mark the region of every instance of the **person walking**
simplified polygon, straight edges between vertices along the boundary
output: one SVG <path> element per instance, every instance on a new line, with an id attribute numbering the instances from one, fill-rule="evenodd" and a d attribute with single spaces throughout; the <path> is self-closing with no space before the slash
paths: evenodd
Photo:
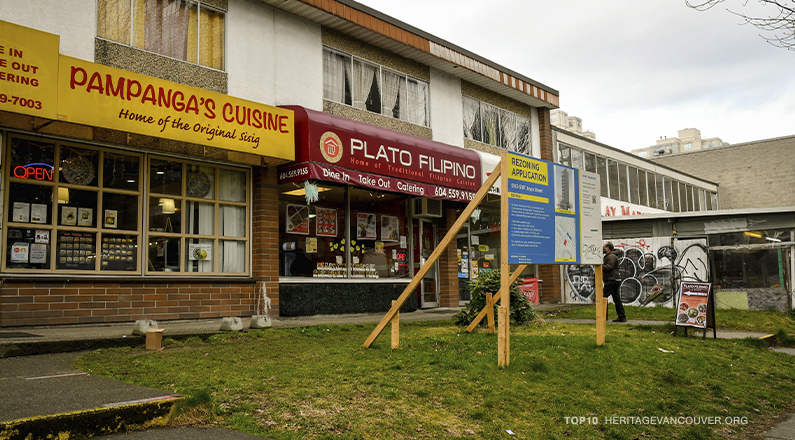
<path id="1" fill-rule="evenodd" d="M 614 251 L 614 245 L 610 242 L 606 242 L 603 247 L 604 256 L 602 265 L 604 289 L 603 290 L 605 299 L 612 296 L 618 316 L 613 322 L 627 322 L 623 305 L 621 301 L 619 290 L 621 280 L 618 269 L 619 261 L 617 256 Z"/>

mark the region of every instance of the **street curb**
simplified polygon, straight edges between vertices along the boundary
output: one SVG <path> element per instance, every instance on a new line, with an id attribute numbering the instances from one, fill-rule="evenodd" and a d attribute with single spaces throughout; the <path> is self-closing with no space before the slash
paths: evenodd
<path id="1" fill-rule="evenodd" d="M 67 340 L 24 342 L 13 344 L 0 344 L 0 358 L 4 358 L 42 354 L 59 353 L 106 348 L 143 345 L 145 341 L 144 336 L 130 336 L 121 338 L 105 338 L 74 340 Z M 4 439 L 0 436 L 0 440 Z"/>
<path id="2" fill-rule="evenodd" d="M 0 440 L 74 439 L 87 438 L 102 435 L 107 435 L 119 432 L 132 425 L 138 428 L 145 427 L 162 426 L 166 425 L 168 415 L 175 404 L 185 398 L 180 396 L 145 402 L 126 404 L 110 407 L 97 408 L 86 410 L 0 422 Z"/>
<path id="3" fill-rule="evenodd" d="M 145 336 L 131 335 L 122 337 L 64 340 L 27 341 L 18 343 L 0 344 L 0 359 L 5 358 L 43 354 L 93 350 L 102 348 L 133 347 L 145 345 Z M 216 334 L 229 332 L 219 332 L 181 333 L 169 334 L 165 336 L 170 339 L 183 340 L 192 337 L 198 337 L 204 339 Z M 0 440 L 5 440 L 1 436 Z"/>

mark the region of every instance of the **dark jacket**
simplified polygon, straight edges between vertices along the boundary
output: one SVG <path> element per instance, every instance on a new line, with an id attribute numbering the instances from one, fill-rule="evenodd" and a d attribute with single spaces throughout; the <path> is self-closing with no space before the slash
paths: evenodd
<path id="1" fill-rule="evenodd" d="M 610 281 L 619 280 L 620 282 L 620 277 L 618 268 L 619 264 L 618 258 L 613 251 L 604 256 L 603 260 L 603 264 L 602 268 L 604 281 Z"/>

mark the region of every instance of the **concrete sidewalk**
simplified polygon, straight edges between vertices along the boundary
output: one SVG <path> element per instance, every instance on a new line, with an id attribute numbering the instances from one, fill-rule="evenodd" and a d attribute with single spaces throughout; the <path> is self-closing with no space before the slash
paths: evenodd
<path id="1" fill-rule="evenodd" d="M 72 366 L 74 359 L 84 353 L 75 351 L 108 346 L 144 346 L 144 336 L 132 336 L 133 323 L 118 324 L 11 328 L 0 329 L 0 438 L 9 440 L 20 439 L 55 438 L 66 433 L 72 438 L 108 434 L 111 440 L 169 439 L 202 440 L 206 439 L 235 440 L 255 439 L 259 437 L 223 429 L 173 428 L 160 428 L 124 434 L 112 434 L 122 425 L 143 424 L 163 418 L 181 397 L 170 392 L 131 385 L 117 381 L 92 376 L 77 370 Z M 376 324 L 384 317 L 383 313 L 347 315 L 327 315 L 293 318 L 272 318 L 274 329 L 339 324 Z M 169 321 L 160 323 L 164 338 L 221 333 L 221 318 L 190 321 Z M 400 314 L 401 322 L 415 322 L 449 320 L 460 308 L 436 308 Z M 762 435 L 765 439 L 795 440 L 795 415 Z M 764 333 L 717 330 L 718 338 L 737 338 L 762 337 Z M 667 322 L 631 320 L 626 323 L 608 323 L 608 330 L 615 325 L 663 325 Z M 595 319 L 548 319 L 548 321 L 581 324 L 595 324 Z M 776 350 L 795 356 L 795 349 L 781 348 Z M 559 305 L 541 305 L 538 310 L 559 308 Z M 250 319 L 244 319 L 244 328 L 248 327 Z M 691 331 L 700 337 L 702 332 Z"/>

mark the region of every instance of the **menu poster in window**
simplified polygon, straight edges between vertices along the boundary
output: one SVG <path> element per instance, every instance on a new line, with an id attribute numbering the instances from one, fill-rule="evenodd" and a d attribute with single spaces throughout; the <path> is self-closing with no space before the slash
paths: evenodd
<path id="1" fill-rule="evenodd" d="M 93 214 L 93 208 L 78 208 L 78 225 L 81 226 L 88 226 L 88 227 L 92 226 Z"/>
<path id="2" fill-rule="evenodd" d="M 308 237 L 306 240 L 306 253 L 317 253 L 318 249 L 318 241 L 316 237 Z"/>
<path id="3" fill-rule="evenodd" d="M 94 234 L 90 233 L 66 232 L 58 233 L 58 249 L 57 247 L 58 268 L 75 268 L 85 270 L 89 270 L 94 268 L 95 254 Z"/>
<path id="4" fill-rule="evenodd" d="M 296 234 L 309 235 L 309 207 L 304 205 L 296 205 L 288 204 L 286 212 L 286 233 Z"/>
<path id="5" fill-rule="evenodd" d="M 64 206 L 62 209 L 61 220 L 61 224 L 68 226 L 73 226 L 77 224 L 77 207 Z"/>
<path id="6" fill-rule="evenodd" d="M 357 213 L 357 239 L 373 239 L 373 240 L 377 238 L 377 228 L 376 215 L 371 213 Z"/>
<path id="7" fill-rule="evenodd" d="M 47 206 L 42 204 L 31 204 L 30 215 L 30 219 L 31 223 L 47 223 Z"/>
<path id="8" fill-rule="evenodd" d="M 337 237 L 337 213 L 336 209 L 330 209 L 317 207 L 316 210 L 316 236 Z"/>
<path id="9" fill-rule="evenodd" d="M 381 221 L 381 228 L 382 226 L 381 237 L 382 241 L 387 242 L 398 242 L 399 238 L 399 219 L 398 217 L 383 215 Z"/>
<path id="10" fill-rule="evenodd" d="M 710 283 L 692 283 L 682 282 L 680 286 L 680 290 L 677 313 L 676 325 L 683 326 L 689 326 L 706 329 L 707 325 L 707 314 L 711 285 Z"/>
<path id="11" fill-rule="evenodd" d="M 105 210 L 104 226 L 107 228 L 117 228 L 117 217 L 118 215 L 117 210 Z"/>
<path id="12" fill-rule="evenodd" d="M 27 263 L 29 256 L 29 249 L 30 243 L 18 242 L 12 245 L 11 252 L 11 263 Z"/>
<path id="13" fill-rule="evenodd" d="M 377 241 L 376 243 L 375 241 L 375 253 L 378 254 L 384 254 L 384 242 Z"/>
<path id="14" fill-rule="evenodd" d="M 45 244 L 31 244 L 30 257 L 30 263 L 39 264 L 45 264 L 47 261 L 47 250 L 48 246 Z"/>
<path id="15" fill-rule="evenodd" d="M 35 243 L 42 243 L 46 244 L 49 243 L 50 237 L 50 231 L 48 230 L 36 230 L 35 233 Z"/>
<path id="16" fill-rule="evenodd" d="M 208 261 L 212 260 L 212 244 L 194 243 L 189 243 L 189 260 Z"/>
<path id="17" fill-rule="evenodd" d="M 30 219 L 30 204 L 22 202 L 13 202 L 13 222 L 19 222 L 28 223 Z"/>

